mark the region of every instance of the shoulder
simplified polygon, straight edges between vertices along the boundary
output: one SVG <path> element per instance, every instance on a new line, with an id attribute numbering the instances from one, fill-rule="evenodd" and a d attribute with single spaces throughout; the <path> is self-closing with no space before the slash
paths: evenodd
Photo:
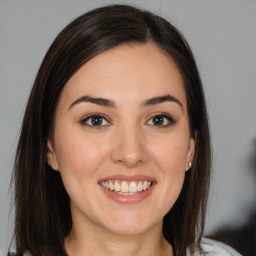
<path id="1" fill-rule="evenodd" d="M 201 242 L 201 246 L 205 255 L 210 256 L 242 256 L 239 253 L 229 246 L 220 242 L 211 239 L 205 238 L 203 238 Z M 199 251 L 195 252 L 194 256 L 203 256 Z M 190 255 L 189 253 L 188 255 Z"/>

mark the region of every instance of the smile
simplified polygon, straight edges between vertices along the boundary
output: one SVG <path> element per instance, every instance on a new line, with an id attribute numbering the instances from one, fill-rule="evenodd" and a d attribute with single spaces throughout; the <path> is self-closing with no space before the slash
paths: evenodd
<path id="1" fill-rule="evenodd" d="M 98 184 L 101 188 L 103 193 L 109 198 L 120 204 L 130 204 L 139 203 L 143 201 L 150 196 L 150 195 L 154 190 L 158 181 L 155 178 L 143 175 L 134 175 L 130 176 L 124 175 L 115 175 L 113 176 L 105 177 L 98 181 Z"/>
<path id="2" fill-rule="evenodd" d="M 118 194 L 125 195 L 133 195 L 137 194 L 141 192 L 149 189 L 152 183 L 151 181 L 129 181 L 111 180 L 107 180 L 105 181 L 101 181 L 100 184 L 101 186 Z"/>

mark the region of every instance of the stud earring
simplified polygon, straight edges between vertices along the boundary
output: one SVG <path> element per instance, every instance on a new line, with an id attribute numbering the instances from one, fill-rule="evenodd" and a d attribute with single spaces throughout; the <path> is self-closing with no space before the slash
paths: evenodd
<path id="1" fill-rule="evenodd" d="M 188 165 L 191 169 L 192 166 L 192 163 L 190 162 L 189 161 Z"/>

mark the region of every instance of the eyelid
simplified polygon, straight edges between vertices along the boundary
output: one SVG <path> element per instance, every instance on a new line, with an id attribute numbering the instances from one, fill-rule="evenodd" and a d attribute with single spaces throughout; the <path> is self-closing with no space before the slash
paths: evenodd
<path id="1" fill-rule="evenodd" d="M 90 127 L 99 128 L 103 126 L 108 126 L 112 124 L 108 117 L 107 118 L 104 114 L 100 113 L 91 113 L 83 117 L 81 121 L 79 122 L 83 125 Z M 106 125 L 102 125 L 96 126 L 90 125 L 86 123 L 90 118 L 94 118 L 92 117 L 100 117 L 107 121 L 109 123 Z"/>
<path id="2" fill-rule="evenodd" d="M 159 112 L 161 113 L 155 113 L 150 117 L 146 123 L 147 123 L 154 118 L 159 116 L 167 119 L 168 120 L 168 124 L 162 125 L 157 125 L 151 124 L 149 125 L 154 126 L 159 128 L 163 127 L 162 128 L 168 127 L 176 123 L 176 120 L 172 117 L 173 116 L 167 113 Z"/>

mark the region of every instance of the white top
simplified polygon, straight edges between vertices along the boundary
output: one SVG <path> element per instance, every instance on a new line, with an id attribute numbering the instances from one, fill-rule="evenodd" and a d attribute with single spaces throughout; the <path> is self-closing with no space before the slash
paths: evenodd
<path id="1" fill-rule="evenodd" d="M 229 246 L 220 242 L 211 239 L 205 238 L 203 238 L 201 244 L 203 251 L 205 252 L 205 256 L 243 256 L 237 252 Z M 198 252 L 194 252 L 196 253 L 192 256 L 204 256 L 204 253 L 203 255 Z M 187 252 L 187 256 L 191 256 L 191 255 L 188 250 Z M 31 255 L 27 253 L 26 252 L 24 256 L 29 256 Z M 2 256 L 1 252 L 0 255 L 1 256 Z"/>
<path id="2" fill-rule="evenodd" d="M 205 238 L 203 238 L 201 244 L 203 250 L 206 254 L 204 255 L 211 256 L 241 256 L 241 254 L 240 254 L 229 246 L 220 242 L 213 240 Z M 201 256 L 203 255 L 199 253 L 201 252 L 197 252 L 192 256 Z M 191 256 L 189 252 L 187 252 L 187 256 Z"/>

